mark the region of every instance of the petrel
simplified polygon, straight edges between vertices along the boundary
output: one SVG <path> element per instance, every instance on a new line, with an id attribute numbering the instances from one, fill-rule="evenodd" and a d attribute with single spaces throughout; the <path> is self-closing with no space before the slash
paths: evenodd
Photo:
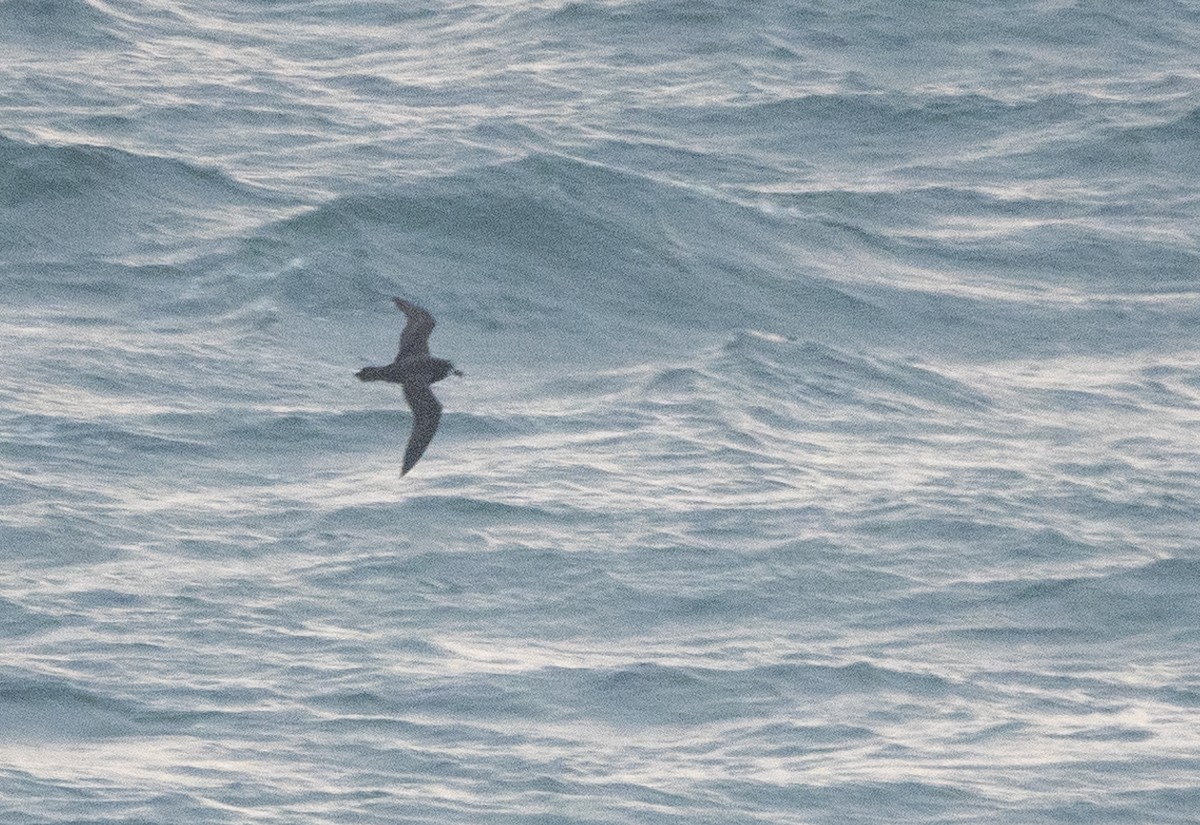
<path id="1" fill-rule="evenodd" d="M 355 374 L 362 381 L 386 381 L 402 385 L 405 399 L 413 414 L 412 430 L 406 447 L 401 475 L 406 474 L 419 460 L 436 432 L 442 412 L 442 406 L 432 392 L 430 385 L 452 374 L 459 376 L 463 375 L 449 360 L 430 357 L 428 339 L 435 325 L 435 320 L 429 312 L 417 305 L 396 296 L 392 301 L 408 319 L 401 336 L 398 354 L 392 363 L 383 367 L 364 367 Z"/>

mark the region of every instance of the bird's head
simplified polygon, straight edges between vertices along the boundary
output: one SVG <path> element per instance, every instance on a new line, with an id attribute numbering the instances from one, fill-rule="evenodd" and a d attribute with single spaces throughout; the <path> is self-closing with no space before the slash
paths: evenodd
<path id="1" fill-rule="evenodd" d="M 454 367 L 453 363 L 446 359 L 432 358 L 429 362 L 430 375 L 428 380 L 433 381 L 439 381 L 452 374 L 458 376 L 463 376 L 462 372 Z"/>

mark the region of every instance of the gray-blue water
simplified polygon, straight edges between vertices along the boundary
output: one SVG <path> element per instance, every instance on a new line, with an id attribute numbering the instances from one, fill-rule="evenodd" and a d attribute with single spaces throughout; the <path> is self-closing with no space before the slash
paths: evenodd
<path id="1" fill-rule="evenodd" d="M 794 823 L 1196 823 L 1200 806 L 1200 15 L 1194 2 L 781 0 L 558 0 L 235 2 L 225 0 L 0 0 L 0 821 L 7 825 L 233 823 Z M 396 387 L 355 381 L 357 368 L 391 360 L 402 323 L 390 296 L 419 301 L 438 317 L 432 348 L 467 372 L 436 385 L 446 411 L 437 437 L 413 473 L 398 473 L 411 418 Z"/>

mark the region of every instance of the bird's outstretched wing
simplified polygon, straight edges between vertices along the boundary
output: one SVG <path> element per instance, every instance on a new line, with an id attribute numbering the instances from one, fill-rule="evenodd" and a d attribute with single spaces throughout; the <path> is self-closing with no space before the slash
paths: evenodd
<path id="1" fill-rule="evenodd" d="M 413 355 L 429 355 L 428 339 L 435 325 L 435 320 L 431 314 L 417 305 L 395 296 L 393 300 L 395 304 L 407 317 L 407 322 L 401 336 L 397 361 Z"/>
<path id="2" fill-rule="evenodd" d="M 438 427 L 443 407 L 432 392 L 429 384 L 413 383 L 405 383 L 403 388 L 406 401 L 413 412 L 413 422 L 411 434 L 405 451 L 402 475 L 406 474 L 418 461 L 432 439 Z"/>

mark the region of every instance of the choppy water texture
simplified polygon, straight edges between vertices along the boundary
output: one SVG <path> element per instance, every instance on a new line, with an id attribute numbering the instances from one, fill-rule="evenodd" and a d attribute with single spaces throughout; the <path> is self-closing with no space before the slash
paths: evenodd
<path id="1" fill-rule="evenodd" d="M 11 825 L 83 823 L 1192 823 L 1200 806 L 1200 346 L 1200 163 L 1200 21 L 1194 3 L 642 0 L 559 2 L 0 0 L 0 634 L 0 819 Z M 400 326 L 390 295 L 418 300 L 439 318 L 433 349 L 467 372 L 437 386 L 446 408 L 441 433 L 409 477 L 398 472 L 410 418 L 395 388 L 354 381 L 356 369 L 391 358 Z"/>

